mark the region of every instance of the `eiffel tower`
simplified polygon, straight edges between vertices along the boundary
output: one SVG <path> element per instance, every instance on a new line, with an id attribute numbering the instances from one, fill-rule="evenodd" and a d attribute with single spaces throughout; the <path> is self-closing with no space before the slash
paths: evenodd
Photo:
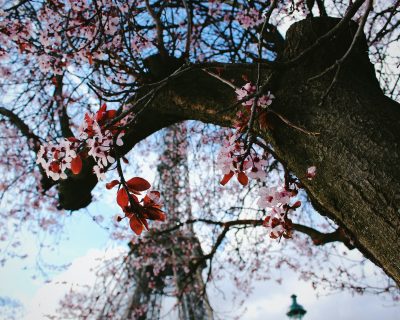
<path id="1" fill-rule="evenodd" d="M 188 258 L 181 253 L 182 247 L 192 248 L 191 256 L 197 257 L 202 255 L 200 244 L 191 225 L 167 233 L 154 239 L 153 235 L 149 234 L 148 237 L 153 237 L 152 241 L 156 241 L 168 258 L 169 264 L 165 266 L 161 272 L 155 271 L 154 266 L 148 265 L 139 270 L 129 273 L 129 266 L 127 269 L 128 275 L 124 282 L 132 290 L 124 304 L 126 309 L 124 313 L 123 319 L 160 319 L 164 296 L 169 292 L 178 293 L 175 309 L 179 320 L 213 320 L 213 312 L 204 289 L 204 283 L 201 273 L 204 265 L 189 273 L 182 268 L 183 261 Z M 160 190 L 164 203 L 164 210 L 167 214 L 167 224 L 162 228 L 168 229 L 176 225 L 181 220 L 192 219 L 189 177 L 186 125 L 182 123 L 164 129 L 162 140 L 164 149 L 160 157 L 158 168 L 159 177 L 155 189 Z M 129 257 L 130 261 L 126 261 L 127 267 L 136 259 L 141 259 L 140 246 L 130 245 L 131 251 Z M 148 286 L 151 278 L 152 285 Z M 103 315 L 108 313 L 103 311 Z"/>

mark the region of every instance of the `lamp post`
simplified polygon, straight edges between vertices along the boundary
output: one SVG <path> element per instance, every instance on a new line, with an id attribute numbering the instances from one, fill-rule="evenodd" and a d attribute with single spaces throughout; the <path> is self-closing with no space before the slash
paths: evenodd
<path id="1" fill-rule="evenodd" d="M 292 299 L 292 303 L 287 313 L 286 313 L 290 320 L 291 319 L 302 319 L 306 312 L 306 311 L 302 306 L 297 303 L 297 296 L 293 294 L 291 297 Z"/>

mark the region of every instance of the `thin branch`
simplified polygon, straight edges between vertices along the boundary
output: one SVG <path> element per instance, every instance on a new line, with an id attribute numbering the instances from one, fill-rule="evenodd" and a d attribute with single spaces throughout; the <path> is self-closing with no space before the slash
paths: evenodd
<path id="1" fill-rule="evenodd" d="M 158 14 L 154 11 L 149 2 L 149 0 L 145 0 L 146 7 L 150 15 L 153 19 L 155 23 L 156 27 L 157 37 L 157 46 L 161 55 L 162 56 L 166 57 L 167 55 L 167 51 L 165 47 L 163 36 L 163 33 L 164 27 L 160 18 Z"/>
<path id="2" fill-rule="evenodd" d="M 16 114 L 14 112 L 3 107 L 0 107 L 0 115 L 2 115 L 8 118 L 14 126 L 18 128 L 23 135 L 28 139 L 33 141 L 33 145 L 29 147 L 34 150 L 33 151 L 37 152 L 39 149 L 40 143 L 40 139 L 37 135 L 33 133 L 27 124 Z"/>
<path id="3" fill-rule="evenodd" d="M 190 54 L 190 50 L 192 31 L 192 12 L 190 7 L 186 0 L 182 0 L 187 14 L 188 23 L 187 24 L 187 29 L 186 42 L 184 56 L 188 59 Z"/>
<path id="4" fill-rule="evenodd" d="M 277 112 L 270 109 L 271 110 L 268 110 L 269 113 L 273 113 L 274 114 L 281 120 L 290 127 L 294 128 L 295 129 L 308 135 L 317 136 L 321 133 L 317 132 L 315 132 L 309 131 L 296 125 L 291 122 L 286 118 Z"/>

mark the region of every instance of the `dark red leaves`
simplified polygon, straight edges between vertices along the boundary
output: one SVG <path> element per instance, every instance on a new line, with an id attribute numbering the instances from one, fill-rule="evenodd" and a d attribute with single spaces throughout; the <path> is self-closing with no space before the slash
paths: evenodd
<path id="1" fill-rule="evenodd" d="M 127 181 L 127 185 L 130 191 L 136 193 L 147 190 L 151 187 L 150 183 L 146 180 L 142 178 L 138 177 L 135 177 Z"/>
<path id="2" fill-rule="evenodd" d="M 117 202 L 125 214 L 125 217 L 129 219 L 130 228 L 138 235 L 142 234 L 143 229 L 148 229 L 148 224 L 146 219 L 157 221 L 165 221 L 166 217 L 164 212 L 161 210 L 160 199 L 160 192 L 156 191 L 149 191 L 140 201 L 136 195 L 141 195 L 140 192 L 149 189 L 151 186 L 147 180 L 139 177 L 133 177 L 125 183 L 128 189 L 128 193 L 125 188 L 119 189 L 117 193 Z M 106 188 L 109 190 L 121 182 L 117 180 L 114 180 L 106 184 Z M 130 202 L 130 198 L 134 201 Z"/>
<path id="3" fill-rule="evenodd" d="M 74 137 L 68 137 L 67 140 L 71 142 L 79 143 L 80 141 L 80 140 Z"/>
<path id="4" fill-rule="evenodd" d="M 96 120 L 98 123 L 102 122 L 106 114 L 106 108 L 107 108 L 106 104 L 103 104 L 97 112 L 96 115 Z"/>
<path id="5" fill-rule="evenodd" d="M 134 216 L 130 218 L 130 228 L 136 233 L 134 234 L 140 235 L 142 232 L 144 228 L 143 223 L 138 219 Z"/>
<path id="6" fill-rule="evenodd" d="M 157 202 L 160 198 L 160 192 L 156 191 L 150 191 L 143 199 L 144 206 L 146 206 L 154 204 L 154 200 L 157 200 Z"/>
<path id="7" fill-rule="evenodd" d="M 72 173 L 76 175 L 80 173 L 82 169 L 82 160 L 80 156 L 78 154 L 76 157 L 72 159 L 71 164 L 71 169 Z"/>
<path id="8" fill-rule="evenodd" d="M 300 207 L 301 205 L 301 201 L 296 201 L 291 207 L 292 209 L 296 209 Z"/>
<path id="9" fill-rule="evenodd" d="M 146 219 L 158 221 L 165 221 L 165 217 L 166 218 L 164 213 L 158 206 L 154 206 L 152 207 L 148 207 L 144 212 L 144 216 Z"/>
<path id="10" fill-rule="evenodd" d="M 220 184 L 224 186 L 224 185 L 228 183 L 231 178 L 233 177 L 234 173 L 235 172 L 231 171 L 227 174 L 225 174 L 223 178 L 220 182 Z"/>
<path id="11" fill-rule="evenodd" d="M 129 198 L 127 193 L 124 188 L 122 188 L 118 191 L 117 196 L 117 202 L 120 207 L 124 209 L 124 208 L 128 206 L 129 202 Z"/>
<path id="12" fill-rule="evenodd" d="M 91 53 L 88 53 L 87 56 L 89 64 L 92 65 L 93 63 L 93 57 Z"/>
<path id="13" fill-rule="evenodd" d="M 243 184 L 241 185 L 246 186 L 248 183 L 248 178 L 244 172 L 240 172 L 237 174 L 237 178 L 240 184 Z"/>
<path id="14" fill-rule="evenodd" d="M 84 117 L 86 123 L 88 127 L 89 129 L 89 127 L 91 128 L 93 124 L 93 121 L 91 117 L 87 112 Z"/>
<path id="15" fill-rule="evenodd" d="M 117 112 L 116 110 L 110 110 L 106 112 L 106 116 L 107 120 L 109 120 L 115 117 Z"/>
<path id="16" fill-rule="evenodd" d="M 243 172 L 242 171 L 237 173 L 237 178 L 240 184 L 244 185 L 245 187 L 248 183 L 248 179 L 247 175 Z M 220 182 L 220 184 L 224 186 L 226 184 L 229 182 L 235 173 L 232 171 L 231 171 L 227 174 L 225 174 L 223 178 Z"/>
<path id="17" fill-rule="evenodd" d="M 112 189 L 112 188 L 120 183 L 119 180 L 114 180 L 106 184 L 106 188 L 108 189 Z"/>
<path id="18" fill-rule="evenodd" d="M 122 161 L 126 164 L 129 164 L 129 161 L 126 157 L 122 157 Z"/>
<path id="19" fill-rule="evenodd" d="M 96 120 L 101 126 L 105 124 L 107 122 L 112 119 L 116 116 L 117 112 L 116 110 L 107 110 L 107 105 L 104 103 L 97 112 L 96 115 Z"/>

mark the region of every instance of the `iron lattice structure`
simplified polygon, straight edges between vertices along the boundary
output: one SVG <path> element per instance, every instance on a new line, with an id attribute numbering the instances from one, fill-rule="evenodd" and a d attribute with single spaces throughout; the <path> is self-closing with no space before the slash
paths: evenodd
<path id="1" fill-rule="evenodd" d="M 177 312 L 180 320 L 206 320 L 213 319 L 213 313 L 204 289 L 204 283 L 201 273 L 205 265 L 195 270 L 188 271 L 188 254 L 192 259 L 201 256 L 202 252 L 199 241 L 190 225 L 175 231 L 155 236 L 149 235 L 152 242 L 161 247 L 160 254 L 165 255 L 164 260 L 168 261 L 161 270 L 156 270 L 155 266 L 150 264 L 140 270 L 129 274 L 133 290 L 123 318 L 128 319 L 159 319 L 160 317 L 163 297 L 174 292 L 177 293 Z M 158 168 L 159 179 L 155 187 L 161 192 L 164 203 L 164 209 L 167 214 L 168 222 L 163 229 L 169 229 L 183 219 L 192 219 L 192 211 L 190 191 L 188 159 L 188 145 L 186 133 L 186 127 L 183 122 L 165 129 L 162 136 L 164 149 L 160 157 Z M 131 245 L 131 254 L 128 259 L 141 259 L 141 250 L 146 250 L 146 243 L 144 246 L 136 245 Z M 131 261 L 126 261 L 126 265 L 130 265 Z M 184 248 L 189 248 L 186 252 Z"/>

